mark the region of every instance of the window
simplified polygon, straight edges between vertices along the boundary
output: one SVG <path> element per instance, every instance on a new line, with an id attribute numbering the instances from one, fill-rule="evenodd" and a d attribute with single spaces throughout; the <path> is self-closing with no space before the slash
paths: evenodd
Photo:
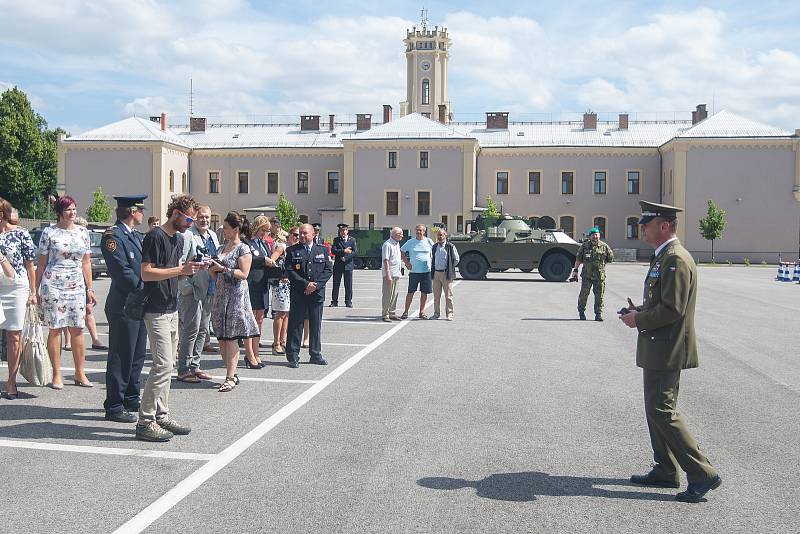
<path id="1" fill-rule="evenodd" d="M 302 224 L 308 224 L 309 219 L 308 215 L 304 214 L 300 214 L 299 217 L 299 222 Z"/>
<path id="2" fill-rule="evenodd" d="M 420 151 L 419 154 L 419 167 L 422 169 L 426 169 L 428 168 L 429 156 L 429 152 L 425 151 Z"/>
<path id="3" fill-rule="evenodd" d="M 399 216 L 399 191 L 386 191 L 385 196 L 385 215 L 390 216 Z"/>
<path id="4" fill-rule="evenodd" d="M 360 225 L 360 214 L 356 213 L 354 213 L 353 216 L 353 227 L 358 228 Z"/>
<path id="5" fill-rule="evenodd" d="M 529 171 L 529 194 L 541 194 L 541 171 Z"/>
<path id="6" fill-rule="evenodd" d="M 237 190 L 239 194 L 249 194 L 249 172 L 245 171 L 237 172 Z"/>
<path id="7" fill-rule="evenodd" d="M 509 173 L 506 171 L 500 171 L 496 173 L 496 194 L 508 194 L 509 190 Z"/>
<path id="8" fill-rule="evenodd" d="M 570 195 L 574 193 L 574 171 L 562 171 L 561 176 L 561 193 Z"/>
<path id="9" fill-rule="evenodd" d="M 328 171 L 327 176 L 327 192 L 330 194 L 339 194 L 339 171 Z"/>
<path id="10" fill-rule="evenodd" d="M 374 229 L 375 225 L 375 214 L 373 213 L 369 213 L 368 216 L 368 228 L 370 229 Z"/>
<path id="11" fill-rule="evenodd" d="M 447 229 L 449 226 L 449 219 L 448 215 L 444 214 L 442 215 L 441 216 L 441 222 L 444 228 Z"/>
<path id="12" fill-rule="evenodd" d="M 458 215 L 456 221 L 456 231 L 459 233 L 463 233 L 464 229 L 463 215 Z"/>
<path id="13" fill-rule="evenodd" d="M 627 171 L 627 194 L 640 194 L 640 171 Z"/>
<path id="14" fill-rule="evenodd" d="M 266 185 L 266 194 L 278 194 L 279 190 L 279 172 L 267 172 Z"/>
<path id="15" fill-rule="evenodd" d="M 397 168 L 397 152 L 395 151 L 389 151 L 388 154 L 388 168 L 393 168 L 391 169 Z"/>
<path id="16" fill-rule="evenodd" d="M 594 194 L 606 194 L 606 179 L 607 173 L 604 171 L 594 171 Z"/>
<path id="17" fill-rule="evenodd" d="M 212 214 L 210 218 L 210 226 L 212 230 L 216 232 L 220 225 L 220 215 L 218 214 Z"/>
<path id="18" fill-rule="evenodd" d="M 182 173 L 182 178 L 181 182 L 182 186 L 182 192 L 184 192 L 184 193 L 188 191 L 188 184 L 186 171 Z"/>
<path id="19" fill-rule="evenodd" d="M 216 194 L 220 194 L 220 177 L 219 172 L 215 171 L 211 171 L 208 175 L 209 179 L 209 193 Z"/>
<path id="20" fill-rule="evenodd" d="M 427 78 L 422 81 L 422 105 L 426 105 L 430 104 L 430 82 Z"/>
<path id="21" fill-rule="evenodd" d="M 606 231 L 607 225 L 607 221 L 606 217 L 600 216 L 593 218 L 593 227 L 597 227 L 600 231 L 600 238 L 605 240 L 607 236 Z"/>
<path id="22" fill-rule="evenodd" d="M 174 171 L 170 170 L 169 175 L 169 191 L 174 193 L 175 189 Z"/>
<path id="23" fill-rule="evenodd" d="M 639 239 L 639 232 L 638 217 L 628 217 L 626 221 L 626 239 Z"/>
<path id="24" fill-rule="evenodd" d="M 431 200 L 431 191 L 417 191 L 417 216 L 430 216 Z"/>
<path id="25" fill-rule="evenodd" d="M 309 175 L 308 171 L 297 171 L 297 194 L 309 194 Z"/>
<path id="26" fill-rule="evenodd" d="M 559 219 L 559 225 L 562 230 L 569 236 L 574 239 L 575 218 L 572 216 L 561 216 Z"/>

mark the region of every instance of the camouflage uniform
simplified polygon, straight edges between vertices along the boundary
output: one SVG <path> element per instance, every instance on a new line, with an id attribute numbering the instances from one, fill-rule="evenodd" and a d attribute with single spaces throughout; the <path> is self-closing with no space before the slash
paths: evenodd
<path id="1" fill-rule="evenodd" d="M 613 261 L 614 257 L 610 246 L 600 240 L 595 245 L 590 239 L 582 244 L 577 253 L 577 258 L 583 265 L 581 285 L 578 301 L 578 310 L 584 313 L 590 291 L 594 292 L 594 309 L 595 315 L 601 315 L 603 307 L 603 296 L 605 288 L 605 264 Z"/>

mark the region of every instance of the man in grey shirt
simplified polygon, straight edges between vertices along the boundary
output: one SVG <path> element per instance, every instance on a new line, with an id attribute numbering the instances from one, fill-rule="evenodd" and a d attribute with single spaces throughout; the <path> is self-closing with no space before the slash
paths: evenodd
<path id="1" fill-rule="evenodd" d="M 445 308 L 446 316 L 446 320 L 453 321 L 453 300 L 452 283 L 455 278 L 455 268 L 460 259 L 456 247 L 451 243 L 447 242 L 447 231 L 443 228 L 437 229 L 437 241 L 432 247 L 433 270 L 434 315 L 430 319 L 438 319 L 441 315 L 440 300 L 442 292 L 444 292 L 446 305 Z"/>

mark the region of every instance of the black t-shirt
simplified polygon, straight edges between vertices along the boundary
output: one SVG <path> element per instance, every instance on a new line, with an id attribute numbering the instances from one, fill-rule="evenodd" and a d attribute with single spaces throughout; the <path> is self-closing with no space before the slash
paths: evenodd
<path id="1" fill-rule="evenodd" d="M 161 227 L 156 227 L 145 236 L 142 247 L 142 263 L 151 263 L 158 268 L 170 268 L 178 266 L 184 240 L 177 232 L 170 237 Z M 145 307 L 145 312 L 156 313 L 171 313 L 177 311 L 177 299 L 178 277 L 176 276 L 168 279 L 154 282 L 145 282 L 144 286 L 148 301 Z"/>

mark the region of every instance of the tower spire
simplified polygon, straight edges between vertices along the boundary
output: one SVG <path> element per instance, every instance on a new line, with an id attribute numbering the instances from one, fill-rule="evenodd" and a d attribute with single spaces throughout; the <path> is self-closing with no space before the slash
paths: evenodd
<path id="1" fill-rule="evenodd" d="M 421 18 L 420 23 L 423 31 L 427 31 L 428 19 L 428 9 L 423 7 L 421 10 Z"/>

